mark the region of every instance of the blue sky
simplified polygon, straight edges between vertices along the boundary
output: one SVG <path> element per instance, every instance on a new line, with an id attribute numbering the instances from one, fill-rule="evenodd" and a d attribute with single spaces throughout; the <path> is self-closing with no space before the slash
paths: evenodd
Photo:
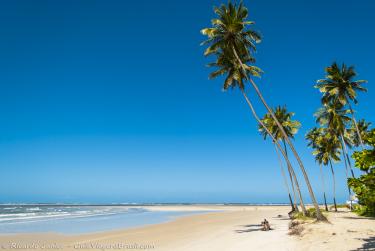
<path id="1" fill-rule="evenodd" d="M 221 1 L 141 1 L 1 1 L 0 6 L 0 70 L 0 202 L 287 202 L 275 152 L 270 142 L 265 142 L 258 134 L 255 123 L 239 91 L 222 92 L 222 79 L 208 80 L 209 69 L 204 66 L 211 60 L 202 56 L 204 49 L 198 45 L 204 38 L 198 31 L 210 25 L 214 7 Z M 314 125 L 313 114 L 320 105 L 320 94 L 312 87 L 316 80 L 324 76 L 324 68 L 335 60 L 355 65 L 360 79 L 367 79 L 369 92 L 359 96 L 358 116 L 371 121 L 374 117 L 375 97 L 373 68 L 375 38 L 373 31 L 375 2 L 362 0 L 358 1 L 278 1 L 246 0 L 251 19 L 256 21 L 255 29 L 261 32 L 263 39 L 256 54 L 257 64 L 266 72 L 258 83 L 270 105 L 286 105 L 303 124 L 295 142 L 308 171 L 317 196 L 321 200 L 321 188 L 318 169 L 303 139 L 306 131 Z M 347 193 L 343 165 L 337 164 L 338 200 L 344 200 Z M 253 99 L 260 114 L 265 112 L 249 87 L 249 96 Z M 331 178 L 330 173 L 325 169 L 327 186 Z M 331 190 L 329 186 L 327 197 L 331 199 Z"/>

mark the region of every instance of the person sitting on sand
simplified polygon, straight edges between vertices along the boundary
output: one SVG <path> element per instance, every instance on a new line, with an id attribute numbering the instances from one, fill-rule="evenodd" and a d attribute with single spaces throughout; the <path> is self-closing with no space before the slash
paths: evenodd
<path id="1" fill-rule="evenodd" d="M 262 231 L 267 231 L 271 230 L 269 222 L 268 222 L 265 218 L 263 222 L 261 222 L 262 228 L 263 226 Z"/>

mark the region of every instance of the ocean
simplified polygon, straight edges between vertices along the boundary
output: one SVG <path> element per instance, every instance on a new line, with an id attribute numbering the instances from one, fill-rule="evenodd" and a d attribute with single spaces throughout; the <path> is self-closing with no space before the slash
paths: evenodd
<path id="1" fill-rule="evenodd" d="M 122 229 L 166 222 L 178 217 L 200 213 L 203 211 L 155 211 L 144 208 L 140 205 L 134 206 L 93 205 L 0 205 L 0 234 L 31 233 L 44 233 L 49 232 L 67 234 L 74 234 L 91 233 Z"/>

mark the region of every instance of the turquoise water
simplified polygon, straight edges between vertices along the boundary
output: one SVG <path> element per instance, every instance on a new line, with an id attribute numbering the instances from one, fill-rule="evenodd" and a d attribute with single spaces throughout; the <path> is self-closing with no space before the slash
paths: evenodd
<path id="1" fill-rule="evenodd" d="M 66 234 L 76 234 L 100 232 L 119 229 L 122 229 L 166 222 L 178 217 L 195 214 L 202 213 L 202 211 L 156 211 L 148 210 L 142 207 L 102 206 L 0 206 L 0 234 L 25 233 L 29 233 L 52 232 Z"/>

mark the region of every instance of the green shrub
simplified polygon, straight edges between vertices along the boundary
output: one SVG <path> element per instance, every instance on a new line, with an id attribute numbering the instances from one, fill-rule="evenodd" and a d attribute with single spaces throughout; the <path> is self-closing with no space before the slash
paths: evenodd
<path id="1" fill-rule="evenodd" d="M 350 208 L 349 205 L 345 204 L 337 204 L 337 208 L 345 208 L 349 209 Z M 334 205 L 333 205 L 329 207 L 331 208 L 329 209 L 334 209 Z"/>
<path id="2" fill-rule="evenodd" d="M 302 212 L 297 212 L 293 214 L 291 218 L 294 220 L 304 220 L 302 221 L 307 220 L 312 220 L 314 219 L 308 216 L 309 215 L 304 216 Z"/>
<path id="3" fill-rule="evenodd" d="M 304 216 L 302 212 L 298 212 L 293 214 L 291 218 L 293 219 L 300 220 L 312 220 L 316 219 L 316 212 L 315 208 L 311 208 L 307 209 L 307 214 Z M 325 216 L 324 212 L 323 215 L 324 216 Z"/>
<path id="4" fill-rule="evenodd" d="M 348 184 L 353 190 L 356 194 L 358 199 L 359 205 L 356 209 L 356 212 L 361 215 L 370 216 L 375 216 L 375 128 L 365 135 L 364 140 L 366 144 L 370 146 L 370 149 L 366 149 L 359 151 L 354 152 L 352 156 L 355 161 L 355 166 L 364 172 L 364 174 L 357 178 L 348 178 Z"/>

